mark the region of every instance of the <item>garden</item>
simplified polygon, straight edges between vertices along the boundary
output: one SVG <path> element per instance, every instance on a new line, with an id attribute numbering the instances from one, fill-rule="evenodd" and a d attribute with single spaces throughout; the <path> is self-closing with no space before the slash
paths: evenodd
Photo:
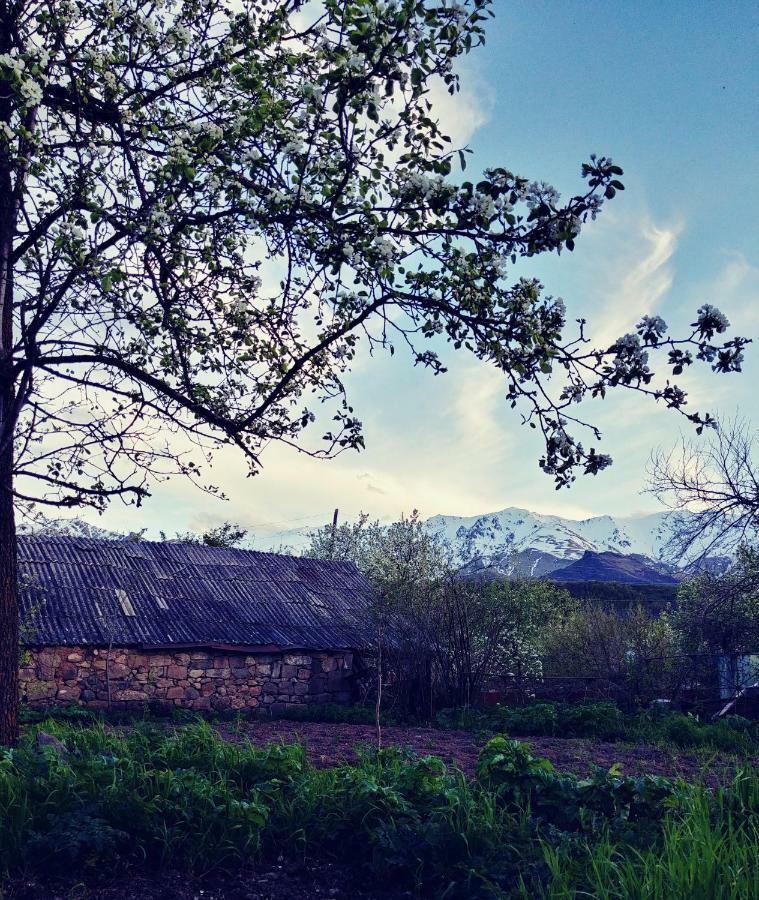
<path id="1" fill-rule="evenodd" d="M 759 848 L 759 728 L 738 717 L 715 726 L 675 713 L 631 716 L 606 703 L 571 707 L 548 703 L 520 710 L 499 708 L 476 720 L 442 716 L 436 728 L 385 725 L 385 750 L 372 743 L 373 726 L 356 722 L 360 711 L 347 711 L 353 722 L 161 720 L 149 717 L 111 721 L 74 711 L 52 717 L 28 716 L 20 746 L 0 757 L 0 863 L 7 897 L 92 896 L 191 897 L 572 897 L 751 898 L 759 894 L 759 875 L 754 864 Z M 540 753 L 543 741 L 586 749 L 573 761 L 554 753 L 555 764 Z M 632 763 L 643 752 L 665 764 L 669 777 L 641 772 Z M 331 753 L 312 752 L 313 729 Z M 676 769 L 680 754 L 697 763 Z M 338 719 L 337 711 L 322 710 L 322 718 Z"/>

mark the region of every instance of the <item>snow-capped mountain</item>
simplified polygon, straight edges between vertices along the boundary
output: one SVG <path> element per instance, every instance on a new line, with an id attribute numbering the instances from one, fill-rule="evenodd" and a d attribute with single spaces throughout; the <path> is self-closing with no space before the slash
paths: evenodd
<path id="1" fill-rule="evenodd" d="M 577 562 L 572 572 L 594 569 L 600 580 L 616 580 L 615 570 L 622 572 L 626 566 L 638 567 L 641 580 L 670 582 L 686 569 L 695 564 L 722 569 L 729 560 L 730 552 L 710 548 L 708 560 L 699 560 L 704 547 L 695 546 L 684 556 L 678 552 L 674 537 L 687 525 L 688 513 L 665 511 L 639 516 L 601 516 L 579 519 L 537 513 L 521 508 L 510 507 L 500 511 L 472 517 L 437 515 L 425 520 L 427 529 L 449 545 L 457 561 L 466 573 L 497 577 L 508 576 L 561 577 L 557 571 Z M 265 535 L 255 535 L 255 547 L 299 553 L 308 543 L 309 528 L 301 528 Z M 606 577 L 597 574 L 603 567 L 609 570 Z M 610 565 L 614 556 L 618 557 L 616 565 Z"/>
<path id="2" fill-rule="evenodd" d="M 683 513 L 668 511 L 633 517 L 599 516 L 578 520 L 552 515 L 544 515 L 512 507 L 482 516 L 468 517 L 437 515 L 426 521 L 427 527 L 452 547 L 458 558 L 472 567 L 495 568 L 506 574 L 546 575 L 583 557 L 586 552 L 644 556 L 661 565 L 663 569 L 680 569 L 690 565 L 698 554 L 697 549 L 684 558 L 679 556 L 672 538 L 683 528 Z"/>
<path id="3" fill-rule="evenodd" d="M 666 511 L 640 516 L 597 516 L 581 520 L 535 513 L 525 509 L 510 507 L 500 511 L 472 517 L 437 515 L 425 521 L 426 529 L 449 545 L 463 573 L 499 578 L 506 576 L 550 577 L 559 580 L 592 580 L 649 583 L 674 583 L 693 565 L 722 570 L 729 562 L 732 548 L 710 547 L 707 559 L 700 558 L 706 545 L 693 547 L 685 556 L 679 554 L 674 538 L 687 524 L 688 513 Z M 311 529 L 305 527 L 277 532 L 252 532 L 247 545 L 256 549 L 298 554 L 308 546 Z M 20 533 L 43 531 L 108 539 L 139 539 L 143 534 L 126 535 L 104 530 L 79 519 L 53 520 L 19 527 Z"/>

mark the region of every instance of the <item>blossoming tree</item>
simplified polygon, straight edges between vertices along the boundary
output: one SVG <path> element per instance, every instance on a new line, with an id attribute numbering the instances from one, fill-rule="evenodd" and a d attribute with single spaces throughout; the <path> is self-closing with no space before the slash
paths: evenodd
<path id="1" fill-rule="evenodd" d="M 503 371 L 505 397 L 545 434 L 546 450 L 540 464 L 562 486 L 580 469 L 594 474 L 610 460 L 578 439 L 577 402 L 617 386 L 635 389 L 682 411 L 686 396 L 673 384 L 654 385 L 648 356 L 660 350 L 677 372 L 697 355 L 722 372 L 739 368 L 742 341 L 713 342 L 727 324 L 711 306 L 702 307 L 691 335 L 672 341 L 659 318 L 647 319 L 612 347 L 593 347 L 582 334 L 565 334 L 566 309 L 534 280 L 508 281 L 508 266 L 520 257 L 572 248 L 583 224 L 622 187 L 619 168 L 606 157 L 593 157 L 581 168 L 585 186 L 563 203 L 553 189 L 499 167 L 472 184 L 459 174 L 467 157 L 442 134 L 428 96 L 434 81 L 456 92 L 455 59 L 482 42 L 492 0 L 63 0 L 0 0 L 0 744 L 15 740 L 17 620 L 14 503 L 102 506 L 115 497 L 139 503 L 153 480 L 175 472 L 198 479 L 198 456 L 181 452 L 171 435 L 182 432 L 205 454 L 220 444 L 235 444 L 256 472 L 263 445 L 278 440 L 323 456 L 362 445 L 361 424 L 345 398 L 343 379 L 361 341 L 373 348 L 405 346 L 414 361 L 439 373 L 444 369 L 436 348 L 445 340 Z M 317 446 L 304 441 L 318 402 L 327 402 L 332 423 Z"/>

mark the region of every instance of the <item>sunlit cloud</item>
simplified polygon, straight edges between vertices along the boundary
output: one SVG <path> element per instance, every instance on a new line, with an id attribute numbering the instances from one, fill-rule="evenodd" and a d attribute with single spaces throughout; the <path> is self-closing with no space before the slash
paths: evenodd
<path id="1" fill-rule="evenodd" d="M 658 224 L 648 216 L 629 231 L 630 223 L 622 219 L 612 219 L 609 225 L 614 230 L 620 229 L 623 234 L 615 233 L 612 238 L 616 243 L 624 234 L 624 246 L 608 260 L 601 281 L 603 292 L 600 312 L 591 321 L 593 339 L 599 345 L 609 345 L 622 335 L 632 330 L 643 315 L 658 313 L 664 300 L 672 286 L 675 273 L 674 258 L 683 226 L 681 222 L 669 225 Z"/>
<path id="2" fill-rule="evenodd" d="M 468 144 L 478 129 L 485 125 L 489 119 L 493 103 L 492 90 L 489 85 L 473 73 L 467 72 L 466 77 L 462 78 L 461 89 L 458 93 L 451 95 L 441 79 L 432 80 L 428 97 L 433 107 L 433 114 L 437 117 L 442 131 L 451 138 L 453 147 L 459 148 Z"/>

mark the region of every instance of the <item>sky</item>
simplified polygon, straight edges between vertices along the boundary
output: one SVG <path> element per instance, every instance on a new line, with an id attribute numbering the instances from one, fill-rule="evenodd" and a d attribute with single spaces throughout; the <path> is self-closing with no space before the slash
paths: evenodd
<path id="1" fill-rule="evenodd" d="M 625 189 L 580 236 L 574 253 L 529 260 L 513 273 L 540 277 L 549 293 L 564 297 L 571 318 L 586 317 L 594 339 L 607 342 L 632 329 L 643 313 L 657 313 L 682 332 L 705 301 L 726 312 L 736 333 L 759 339 L 759 3 L 682 0 L 624 3 L 588 0 L 497 0 L 486 47 L 473 53 L 461 68 L 462 92 L 453 99 L 440 92 L 436 112 L 455 141 L 472 149 L 467 172 L 498 164 L 527 177 L 552 183 L 563 195 L 577 192 L 581 162 L 592 152 L 609 155 L 624 168 Z M 327 523 L 337 507 L 342 521 L 364 511 L 386 521 L 418 509 L 422 515 L 478 515 L 511 506 L 579 518 L 600 514 L 628 515 L 661 509 L 656 499 L 644 493 L 646 464 L 653 449 L 675 444 L 685 421 L 642 397 L 615 395 L 584 410 L 603 431 L 601 449 L 615 457 L 611 468 L 559 492 L 537 466 L 542 444 L 504 401 L 505 385 L 496 371 L 461 353 L 452 358 L 449 373 L 436 377 L 399 355 L 362 358 L 346 382 L 356 413 L 364 422 L 367 450 L 320 462 L 286 448 L 270 447 L 263 453 L 263 472 L 251 480 L 234 450 L 223 451 L 210 475 L 231 499 L 218 501 L 179 479 L 159 486 L 141 509 L 114 508 L 90 519 L 101 526 L 123 530 L 201 531 L 230 519 L 251 529 L 255 546 L 268 546 L 272 533 Z M 743 374 L 717 377 L 704 368 L 681 379 L 696 409 L 729 416 L 738 413 L 759 423 L 759 341 L 748 348 Z"/>

